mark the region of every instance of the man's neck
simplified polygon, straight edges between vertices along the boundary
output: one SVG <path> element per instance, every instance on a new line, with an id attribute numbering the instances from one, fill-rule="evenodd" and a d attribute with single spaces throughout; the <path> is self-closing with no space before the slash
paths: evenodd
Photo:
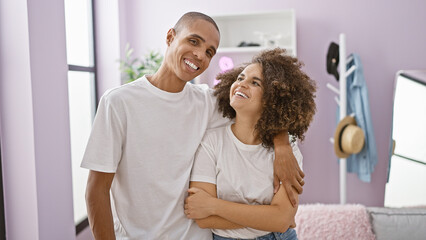
<path id="1" fill-rule="evenodd" d="M 173 93 L 181 92 L 184 89 L 186 82 L 178 78 L 175 73 L 169 70 L 166 66 L 162 65 L 158 71 L 152 75 L 151 76 L 147 76 L 148 81 L 153 85 L 161 90 Z"/>

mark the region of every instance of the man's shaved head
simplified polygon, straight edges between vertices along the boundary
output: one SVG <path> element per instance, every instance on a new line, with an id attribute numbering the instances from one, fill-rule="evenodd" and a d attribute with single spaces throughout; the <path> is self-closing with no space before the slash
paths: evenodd
<path id="1" fill-rule="evenodd" d="M 220 34 L 219 29 L 217 25 L 214 20 L 210 17 L 202 13 L 198 12 L 187 12 L 180 18 L 173 28 L 175 30 L 176 34 L 179 34 L 180 30 L 184 28 L 190 24 L 192 22 L 199 19 L 207 21 L 214 25 L 214 26 Z"/>

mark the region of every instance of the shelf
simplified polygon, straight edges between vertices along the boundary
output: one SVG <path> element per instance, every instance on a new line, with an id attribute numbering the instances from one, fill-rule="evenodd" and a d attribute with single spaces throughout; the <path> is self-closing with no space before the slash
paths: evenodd
<path id="1" fill-rule="evenodd" d="M 296 49 L 296 24 L 295 11 L 291 9 L 267 12 L 237 13 L 230 15 L 212 15 L 220 30 L 220 43 L 216 55 L 212 59 L 210 63 L 210 67 L 205 70 L 198 78 L 199 83 L 206 83 L 213 87 L 217 74 L 226 71 L 220 61 L 225 58 L 231 63 L 226 66 L 235 67 L 250 62 L 253 57 L 263 50 L 274 48 L 274 46 L 286 49 L 289 55 L 297 56 Z M 242 42 L 259 44 L 261 46 L 254 46 L 238 47 Z"/>
<path id="2" fill-rule="evenodd" d="M 296 55 L 296 25 L 295 12 L 292 8 L 286 10 L 267 12 L 245 13 L 239 14 L 212 16 L 212 17 L 216 22 L 221 32 L 221 39 L 220 46 L 218 50 L 219 53 L 253 53 L 272 47 L 265 47 L 271 45 L 275 45 L 288 50 L 291 54 Z M 261 47 L 236 47 L 242 42 L 253 43 L 257 43 L 261 45 Z"/>
<path id="3" fill-rule="evenodd" d="M 264 50 L 276 48 L 274 47 L 227 47 L 223 48 L 218 48 L 217 53 L 221 54 L 226 53 L 224 54 L 231 53 L 256 53 Z M 288 54 L 293 54 L 293 48 L 290 46 L 276 46 L 278 47 L 286 49 L 290 53 Z"/>
<path id="4" fill-rule="evenodd" d="M 219 47 L 217 51 L 219 53 L 231 53 L 248 52 L 257 52 L 265 49 L 267 48 L 261 47 L 227 47 L 223 48 Z"/>

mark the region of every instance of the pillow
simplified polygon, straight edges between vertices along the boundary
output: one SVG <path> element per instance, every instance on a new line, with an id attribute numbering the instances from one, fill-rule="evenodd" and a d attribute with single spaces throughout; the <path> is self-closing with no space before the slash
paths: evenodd
<path id="1" fill-rule="evenodd" d="M 426 240 L 426 208 L 377 208 L 369 207 L 367 209 L 370 215 L 370 219 L 372 223 L 373 230 L 378 240 L 407 239 L 414 240 L 419 239 Z"/>
<path id="2" fill-rule="evenodd" d="M 296 215 L 296 230 L 299 240 L 308 239 L 357 239 L 368 240 L 376 239 L 372 231 L 368 213 L 365 207 L 359 204 L 334 205 L 316 204 L 308 204 L 306 205 L 300 205 Z"/>

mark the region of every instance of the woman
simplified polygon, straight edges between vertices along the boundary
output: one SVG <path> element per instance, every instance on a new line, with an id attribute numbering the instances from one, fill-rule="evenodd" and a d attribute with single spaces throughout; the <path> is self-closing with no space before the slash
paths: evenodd
<path id="1" fill-rule="evenodd" d="M 247 66 L 235 69 L 217 76 L 221 82 L 215 89 L 220 111 L 235 122 L 228 126 L 208 131 L 197 151 L 192 172 L 189 192 L 190 196 L 186 199 L 185 212 L 188 218 L 195 220 L 201 228 L 212 228 L 214 239 L 297 239 L 294 219 L 297 209 L 292 207 L 286 192 L 282 186 L 274 196 L 273 189 L 273 138 L 281 131 L 286 130 L 293 136 L 291 140 L 294 154 L 301 166 L 302 156 L 295 142 L 296 138 L 302 141 L 315 112 L 314 94 L 316 89 L 314 81 L 300 70 L 301 66 L 297 59 L 286 55 L 285 50 L 277 49 L 263 52 L 252 60 Z"/>

